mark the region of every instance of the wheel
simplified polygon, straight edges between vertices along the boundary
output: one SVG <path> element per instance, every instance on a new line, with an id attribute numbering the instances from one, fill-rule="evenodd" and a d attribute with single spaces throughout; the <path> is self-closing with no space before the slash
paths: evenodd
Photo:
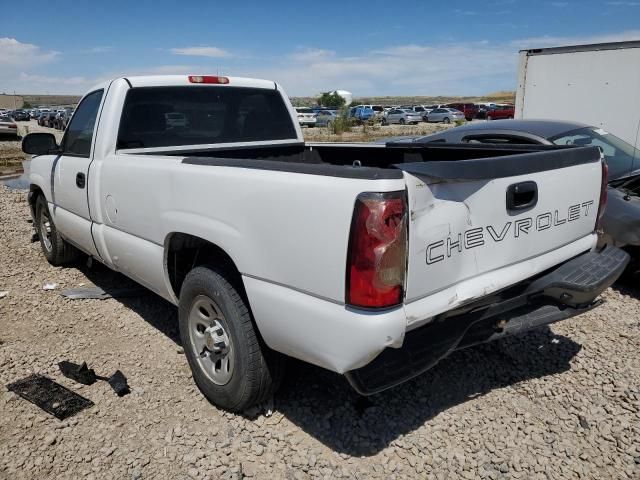
<path id="1" fill-rule="evenodd" d="M 492 120 L 492 116 L 491 115 L 487 115 L 486 118 L 487 121 L 491 121 Z"/>
<path id="2" fill-rule="evenodd" d="M 331 129 L 333 124 L 333 122 L 329 121 L 328 121 L 326 125 L 327 129 Z"/>
<path id="3" fill-rule="evenodd" d="M 387 126 L 388 124 L 388 122 L 386 118 L 383 118 L 381 123 L 383 127 L 384 126 Z"/>
<path id="4" fill-rule="evenodd" d="M 229 280 L 231 276 L 221 267 L 196 267 L 186 277 L 181 289 L 179 304 L 179 326 L 182 343 L 195 383 L 210 402 L 229 411 L 240 412 L 264 400 L 278 388 L 283 373 L 283 357 L 266 347 L 256 331 L 247 303 L 236 286 Z"/>
<path id="5" fill-rule="evenodd" d="M 404 118 L 401 118 L 399 121 L 400 125 L 405 125 L 406 122 Z"/>
<path id="6" fill-rule="evenodd" d="M 448 124 L 452 122 L 450 120 L 449 117 L 446 117 L 443 119 L 443 123 Z"/>
<path id="7" fill-rule="evenodd" d="M 43 252 L 48 262 L 55 266 L 63 265 L 71 262 L 77 258 L 79 253 L 77 249 L 62 238 L 57 230 L 49 212 L 45 196 L 39 195 L 36 201 L 36 228 Z"/>

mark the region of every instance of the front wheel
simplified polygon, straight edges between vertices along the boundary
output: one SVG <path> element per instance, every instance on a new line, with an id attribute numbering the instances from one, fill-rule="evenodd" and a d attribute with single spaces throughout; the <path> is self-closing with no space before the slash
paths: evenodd
<path id="1" fill-rule="evenodd" d="M 179 325 L 181 341 L 195 382 L 207 399 L 217 406 L 233 412 L 240 412 L 264 400 L 277 389 L 283 374 L 283 358 L 264 345 L 258 334 L 246 301 L 224 270 L 213 267 L 196 267 L 186 277 L 181 289 L 179 304 Z"/>
<path id="2" fill-rule="evenodd" d="M 399 121 L 400 125 L 405 125 L 406 122 L 404 118 L 401 118 Z"/>
<path id="3" fill-rule="evenodd" d="M 447 117 L 446 116 L 443 120 L 443 123 L 447 124 L 451 123 L 450 119 Z"/>
<path id="4" fill-rule="evenodd" d="M 43 195 L 39 195 L 36 201 L 36 227 L 42 250 L 48 262 L 55 266 L 63 265 L 71 262 L 76 259 L 79 253 L 77 249 L 62 238 L 58 232 L 49 212 L 46 200 Z"/>
<path id="5" fill-rule="evenodd" d="M 383 127 L 384 126 L 387 126 L 388 124 L 388 123 L 387 119 L 383 119 L 381 123 Z"/>

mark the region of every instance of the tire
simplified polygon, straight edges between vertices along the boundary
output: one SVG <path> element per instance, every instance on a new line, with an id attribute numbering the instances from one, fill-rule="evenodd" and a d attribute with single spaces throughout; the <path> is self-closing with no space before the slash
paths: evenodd
<path id="1" fill-rule="evenodd" d="M 57 231 L 57 230 L 49 212 L 46 200 L 43 195 L 39 195 L 36 201 L 36 228 L 43 253 L 49 263 L 55 266 L 60 266 L 70 263 L 78 258 L 79 252 L 76 248 L 64 240 Z"/>
<path id="2" fill-rule="evenodd" d="M 399 120 L 399 124 L 401 125 L 405 125 L 406 122 L 404 118 L 402 118 Z"/>
<path id="3" fill-rule="evenodd" d="M 382 126 L 387 126 L 388 124 L 387 118 L 386 120 L 384 117 L 381 123 Z"/>
<path id="4" fill-rule="evenodd" d="M 224 268 L 200 266 L 193 269 L 186 277 L 181 289 L 179 304 L 179 326 L 182 343 L 195 383 L 208 400 L 216 406 L 232 412 L 240 412 L 268 398 L 278 387 L 283 375 L 284 368 L 283 357 L 267 347 L 259 336 L 247 303 L 240 291 L 230 280 L 231 276 Z"/>
<path id="5" fill-rule="evenodd" d="M 443 120 L 443 123 L 448 124 L 452 123 L 451 122 L 451 119 L 450 121 L 449 117 L 445 117 Z"/>
<path id="6" fill-rule="evenodd" d="M 329 121 L 328 121 L 326 125 L 327 130 L 328 129 L 331 129 L 333 124 L 333 122 Z"/>

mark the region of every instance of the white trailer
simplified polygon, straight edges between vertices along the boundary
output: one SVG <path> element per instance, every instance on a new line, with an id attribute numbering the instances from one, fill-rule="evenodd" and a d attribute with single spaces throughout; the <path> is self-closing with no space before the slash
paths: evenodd
<path id="1" fill-rule="evenodd" d="M 619 137 L 639 149 L 640 137 L 640 41 L 608 43 L 523 50 L 520 54 L 515 118 L 528 119 L 544 119 L 576 121 L 599 127 Z"/>

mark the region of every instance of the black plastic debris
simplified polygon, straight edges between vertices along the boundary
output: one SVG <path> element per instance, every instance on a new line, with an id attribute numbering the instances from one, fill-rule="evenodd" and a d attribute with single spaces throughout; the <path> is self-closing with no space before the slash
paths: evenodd
<path id="1" fill-rule="evenodd" d="M 89 368 L 86 361 L 79 365 L 69 361 L 62 361 L 58 363 L 60 369 L 64 376 L 85 385 L 91 385 L 98 380 L 107 381 L 117 395 L 121 397 L 131 392 L 127 381 L 125 375 L 119 370 L 109 377 L 97 375 L 94 370 Z"/>
<path id="2" fill-rule="evenodd" d="M 119 397 L 121 397 L 129 393 L 130 393 L 130 388 L 124 375 L 119 369 L 112 376 L 107 379 L 109 384 Z"/>
<path id="3" fill-rule="evenodd" d="M 94 405 L 92 401 L 68 389 L 52 380 L 47 377 L 38 374 L 34 374 L 23 379 L 7 385 L 8 390 L 13 392 L 23 398 L 39 407 L 43 410 L 61 420 L 71 417 L 81 411 Z"/>
<path id="4" fill-rule="evenodd" d="M 88 368 L 88 367 L 85 361 L 80 365 L 67 361 L 63 361 L 58 363 L 59 368 L 64 376 L 85 385 L 91 385 L 96 382 L 97 377 L 94 370 Z"/>

